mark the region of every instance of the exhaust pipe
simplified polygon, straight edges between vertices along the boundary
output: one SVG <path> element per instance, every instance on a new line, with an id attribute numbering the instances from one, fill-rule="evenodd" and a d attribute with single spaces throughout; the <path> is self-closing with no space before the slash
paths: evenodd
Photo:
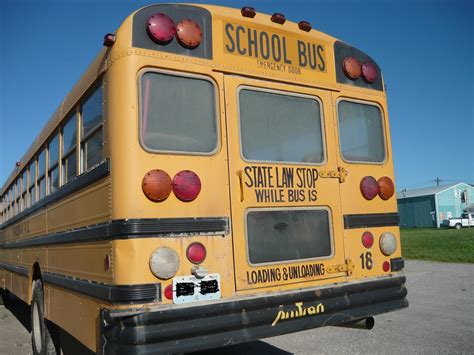
<path id="1" fill-rule="evenodd" d="M 375 322 L 374 318 L 372 317 L 367 317 L 369 318 L 360 319 L 337 325 L 337 326 L 342 327 L 358 329 L 365 329 L 369 330 L 373 329 Z"/>

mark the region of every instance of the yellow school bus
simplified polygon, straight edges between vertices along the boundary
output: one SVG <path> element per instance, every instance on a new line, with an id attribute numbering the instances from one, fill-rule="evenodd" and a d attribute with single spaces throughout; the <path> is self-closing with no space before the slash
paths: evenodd
<path id="1" fill-rule="evenodd" d="M 95 352 L 128 354 L 183 352 L 222 346 L 327 325 L 372 326 L 374 315 L 407 307 L 394 184 L 394 176 L 385 87 L 381 70 L 374 60 L 360 50 L 312 28 L 308 22 L 290 23 L 282 14 L 264 15 L 247 6 L 240 10 L 216 6 L 163 4 L 145 7 L 131 14 L 115 32 L 104 37 L 104 48 L 58 108 L 1 189 L 0 285 L 5 301 L 11 292 L 31 306 L 33 353 L 54 353 L 62 346 L 51 330 L 57 326 Z"/>

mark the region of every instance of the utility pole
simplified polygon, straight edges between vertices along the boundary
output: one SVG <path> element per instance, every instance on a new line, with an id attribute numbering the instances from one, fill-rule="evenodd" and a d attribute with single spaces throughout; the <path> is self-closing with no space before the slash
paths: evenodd
<path id="1" fill-rule="evenodd" d="M 441 181 L 445 181 L 443 180 L 438 177 L 437 176 L 435 180 L 432 181 L 436 182 L 436 183 L 438 187 Z"/>

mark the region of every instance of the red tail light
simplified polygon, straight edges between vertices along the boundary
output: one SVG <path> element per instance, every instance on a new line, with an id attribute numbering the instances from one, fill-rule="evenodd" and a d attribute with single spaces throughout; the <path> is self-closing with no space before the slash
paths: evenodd
<path id="1" fill-rule="evenodd" d="M 198 176 L 193 172 L 188 170 L 184 170 L 177 173 L 173 180 L 173 190 L 177 198 L 185 202 L 189 202 L 195 200 L 199 194 L 201 189 L 201 182 Z"/>
<path id="2" fill-rule="evenodd" d="M 193 243 L 188 246 L 186 254 L 189 261 L 195 264 L 197 264 L 201 263 L 205 260 L 207 252 L 203 244 L 199 243 L 195 242 L 197 243 Z"/>
<path id="3" fill-rule="evenodd" d="M 371 176 L 365 176 L 361 181 L 360 186 L 360 190 L 364 198 L 368 200 L 371 200 L 376 197 L 379 192 L 379 189 L 377 181 Z"/>
<path id="4" fill-rule="evenodd" d="M 374 237 L 372 233 L 368 231 L 367 231 L 363 233 L 362 238 L 362 243 L 364 246 L 364 247 L 368 248 L 368 249 L 372 247 L 374 242 Z"/>
<path id="5" fill-rule="evenodd" d="M 190 19 L 184 19 L 179 22 L 176 27 L 176 36 L 179 42 L 183 47 L 191 49 L 198 47 L 201 42 L 202 38 L 202 32 L 200 26 L 194 21 Z"/>
<path id="6" fill-rule="evenodd" d="M 361 73 L 361 65 L 359 61 L 354 57 L 345 57 L 342 64 L 344 73 L 349 79 L 354 80 L 358 79 L 360 77 Z"/>
<path id="7" fill-rule="evenodd" d="M 172 19 L 166 15 L 162 13 L 158 13 L 153 15 L 148 19 L 147 24 L 147 31 L 151 39 L 156 42 L 160 44 L 166 44 L 171 41 L 175 34 L 176 30 L 174 23 Z"/>
<path id="8" fill-rule="evenodd" d="M 388 261 L 384 261 L 382 267 L 383 267 L 383 271 L 387 272 L 390 271 L 390 263 Z"/>
<path id="9" fill-rule="evenodd" d="M 164 290 L 164 295 L 167 299 L 172 300 L 173 298 L 173 285 L 171 284 L 167 286 L 166 286 Z"/>
<path id="10" fill-rule="evenodd" d="M 382 177 L 378 180 L 379 194 L 380 198 L 384 200 L 387 200 L 391 198 L 394 194 L 395 189 L 393 181 L 388 177 Z"/>
<path id="11" fill-rule="evenodd" d="M 376 67 L 374 63 L 370 62 L 366 62 L 362 64 L 362 75 L 365 81 L 369 83 L 372 83 L 376 81 L 378 75 Z"/>
<path id="12" fill-rule="evenodd" d="M 172 190 L 172 182 L 170 176 L 165 172 L 161 170 L 155 169 L 157 170 L 152 170 L 146 173 L 142 181 L 142 190 L 145 195 L 152 201 L 156 202 L 160 202 L 166 200 L 170 194 Z"/>

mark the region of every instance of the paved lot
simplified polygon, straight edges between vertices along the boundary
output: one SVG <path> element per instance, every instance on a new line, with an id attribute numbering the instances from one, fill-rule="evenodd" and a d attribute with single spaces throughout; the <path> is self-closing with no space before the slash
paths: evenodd
<path id="1" fill-rule="evenodd" d="M 453 264 L 413 261 L 408 261 L 406 269 L 410 308 L 376 317 L 375 327 L 372 331 L 333 327 L 326 327 L 267 339 L 210 351 L 202 352 L 195 354 L 239 354 L 246 353 L 263 354 L 352 354 L 381 353 L 385 354 L 416 353 L 426 354 L 465 353 L 474 353 L 474 264 Z M 28 330 L 29 324 L 28 308 L 20 303 L 9 310 L 0 305 L 0 354 L 31 354 Z"/>

